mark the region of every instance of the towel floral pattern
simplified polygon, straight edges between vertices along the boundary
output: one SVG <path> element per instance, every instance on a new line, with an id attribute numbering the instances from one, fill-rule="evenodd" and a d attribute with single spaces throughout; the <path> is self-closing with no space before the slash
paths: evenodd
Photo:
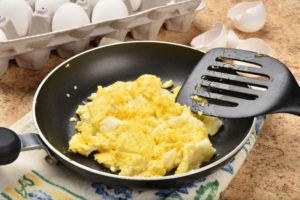
<path id="1" fill-rule="evenodd" d="M 0 191 L 0 199 L 9 200 L 13 200 L 17 199 L 24 200 L 46 200 L 67 199 L 74 200 L 97 199 L 117 200 L 138 199 L 151 199 L 180 200 L 188 199 L 201 200 L 214 200 L 219 198 L 220 194 L 227 186 L 237 170 L 239 166 L 237 163 L 243 161 L 255 142 L 256 138 L 260 131 L 265 118 L 262 116 L 257 118 L 255 128 L 251 136 L 247 141 L 241 151 L 225 165 L 221 169 L 206 177 L 203 177 L 191 183 L 184 185 L 179 188 L 143 190 L 135 188 L 123 187 L 111 187 L 99 182 L 91 182 L 81 178 L 85 184 L 80 185 L 72 183 L 72 181 L 67 185 L 62 185 L 55 177 L 47 176 L 43 173 L 47 173 L 41 169 L 37 170 L 32 170 L 18 178 L 14 184 L 7 186 L 4 190 Z M 49 170 L 55 171 L 55 166 L 45 166 L 43 167 Z"/>
<path id="2" fill-rule="evenodd" d="M 90 185 L 94 188 L 95 188 L 95 193 L 107 200 L 124 200 L 131 199 L 132 197 L 132 189 L 130 189 L 126 187 L 110 187 L 99 182 L 94 182 Z"/>
<path id="3" fill-rule="evenodd" d="M 32 170 L 18 179 L 17 184 L 8 187 L 0 194 L 1 199 L 10 200 L 20 199 L 21 200 L 49 200 L 64 199 L 85 200 L 84 196 L 79 195 L 63 186 L 60 185 L 45 177 L 38 172 L 34 170 Z"/>

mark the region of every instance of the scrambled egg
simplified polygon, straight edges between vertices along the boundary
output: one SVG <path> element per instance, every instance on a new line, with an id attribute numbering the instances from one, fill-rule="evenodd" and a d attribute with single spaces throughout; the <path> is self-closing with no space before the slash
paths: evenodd
<path id="1" fill-rule="evenodd" d="M 89 102 L 79 106 L 76 112 L 80 119 L 76 125 L 77 134 L 73 135 L 69 143 L 69 148 L 72 152 L 81 154 L 87 156 L 95 151 L 94 159 L 99 163 L 113 171 L 125 176 L 141 176 L 145 177 L 162 176 L 173 169 L 177 175 L 197 168 L 204 162 L 209 161 L 214 154 L 215 150 L 208 138 L 208 134 L 215 134 L 222 124 L 220 120 L 216 118 L 193 114 L 188 107 L 175 103 L 175 99 L 180 87 L 175 87 L 171 92 L 163 88 L 170 87 L 173 83 L 170 81 L 164 84 L 161 81 L 158 77 L 151 75 L 142 75 L 136 81 L 126 82 L 117 82 L 107 87 L 98 86 L 98 90 L 89 97 Z"/>

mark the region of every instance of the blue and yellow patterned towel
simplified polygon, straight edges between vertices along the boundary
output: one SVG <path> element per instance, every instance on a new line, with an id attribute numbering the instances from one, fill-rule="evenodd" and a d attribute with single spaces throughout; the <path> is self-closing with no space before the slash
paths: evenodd
<path id="1" fill-rule="evenodd" d="M 119 187 L 112 188 L 101 183 L 101 180 L 94 182 L 89 181 L 74 173 L 62 165 L 52 166 L 47 163 L 44 159 L 46 153 L 42 150 L 37 150 L 22 152 L 17 160 L 12 164 L 0 167 L 0 199 L 11 200 L 22 200 L 26 199 L 35 200 L 63 200 L 103 199 L 114 200 L 137 199 L 145 200 L 166 199 L 170 200 L 175 199 L 193 199 L 197 200 L 204 199 L 211 200 L 218 199 L 222 191 L 224 191 L 246 158 L 255 141 L 257 135 L 260 131 L 264 121 L 264 117 L 259 117 L 252 135 L 239 153 L 225 166 L 211 175 L 202 178 L 192 183 L 176 189 L 142 190 L 137 188 Z M 36 132 L 32 119 L 30 112 L 12 127 L 17 133 Z"/>

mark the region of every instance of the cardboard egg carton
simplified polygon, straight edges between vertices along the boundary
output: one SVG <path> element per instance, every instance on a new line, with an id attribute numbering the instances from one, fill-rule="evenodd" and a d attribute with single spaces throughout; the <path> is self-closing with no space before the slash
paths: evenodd
<path id="1" fill-rule="evenodd" d="M 0 43 L 0 61 L 12 59 L 16 60 L 18 66 L 33 69 L 40 69 L 47 61 L 52 50 L 57 50 L 59 57 L 67 58 L 80 52 L 85 50 L 90 42 L 98 39 L 102 37 L 108 37 L 123 41 L 130 31 L 133 39 L 140 40 L 154 40 L 164 23 L 167 30 L 185 32 L 190 28 L 194 14 L 205 6 L 203 0 L 143 0 L 139 10 L 135 12 L 132 11 L 129 0 L 123 0 L 128 8 L 130 15 L 125 17 L 97 23 L 93 23 L 77 28 L 51 32 L 51 25 L 53 14 L 45 10 L 41 10 L 34 12 L 30 27 L 28 33 L 25 37 L 18 37 L 15 28 L 10 20 L 0 16 L 0 27 L 6 35 L 8 40 Z M 80 6 L 90 15 L 92 11 L 91 7 L 83 1 L 77 1 Z M 33 8 L 34 6 L 34 0 L 26 0 Z M 2 71 L 6 69 L 2 65 Z"/>

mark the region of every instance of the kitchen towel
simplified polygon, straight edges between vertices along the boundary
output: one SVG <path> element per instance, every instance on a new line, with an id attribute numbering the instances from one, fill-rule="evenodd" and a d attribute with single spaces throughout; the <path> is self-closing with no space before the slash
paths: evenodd
<path id="1" fill-rule="evenodd" d="M 125 187 L 110 187 L 98 181 L 91 181 L 78 175 L 62 165 L 49 165 L 44 159 L 47 154 L 44 150 L 35 150 L 22 152 L 17 160 L 12 164 L 4 166 L 0 166 L 0 199 L 10 200 L 15 199 L 46 200 L 89 199 L 102 199 L 115 200 L 136 199 L 145 200 L 166 199 L 170 200 L 174 199 L 204 199 L 211 200 L 218 199 L 222 191 L 224 191 L 243 163 L 254 144 L 257 136 L 261 129 L 264 122 L 264 117 L 258 117 L 256 123 L 254 130 L 244 146 L 236 156 L 228 162 L 228 164 L 209 176 L 203 177 L 196 181 L 178 188 L 170 189 L 144 189 Z M 10 128 L 19 134 L 26 133 L 35 133 L 37 132 L 33 123 L 32 113 L 30 112 L 11 127 Z"/>

